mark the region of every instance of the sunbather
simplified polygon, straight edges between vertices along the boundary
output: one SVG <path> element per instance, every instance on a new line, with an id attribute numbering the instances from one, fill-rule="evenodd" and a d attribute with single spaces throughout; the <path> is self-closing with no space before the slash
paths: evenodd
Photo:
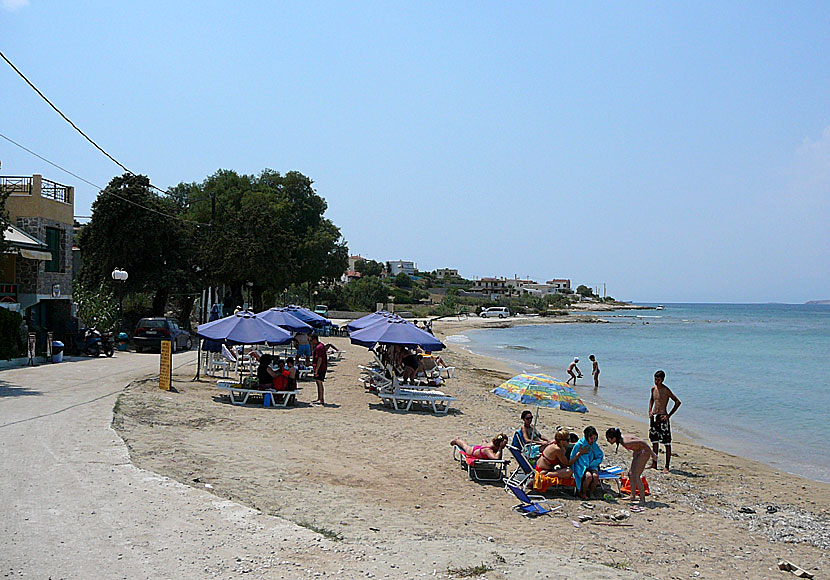
<path id="1" fill-rule="evenodd" d="M 584 436 L 574 446 L 572 450 L 572 454 L 577 454 L 583 447 L 587 448 L 587 452 L 581 453 L 572 467 L 577 488 L 579 495 L 582 499 L 587 499 L 593 492 L 599 483 L 598 470 L 604 456 L 603 452 L 596 443 L 598 436 L 597 430 L 592 426 L 588 426 L 583 430 Z"/>
<path id="2" fill-rule="evenodd" d="M 257 370 L 257 377 L 259 389 L 269 389 L 273 388 L 275 384 L 274 379 L 280 375 L 275 370 L 271 368 L 271 363 L 273 362 L 273 358 L 271 354 L 267 353 L 253 356 L 260 361 Z"/>
<path id="3" fill-rule="evenodd" d="M 641 477 L 649 458 L 656 462 L 657 456 L 645 441 L 637 437 L 630 435 L 623 435 L 619 428 L 609 428 L 606 432 L 606 438 L 609 443 L 614 444 L 621 445 L 626 449 L 633 452 L 633 457 L 629 472 L 631 494 L 629 499 L 633 502 L 636 498 L 636 494 L 639 490 L 640 499 L 639 506 L 645 506 L 645 489 Z"/>
<path id="4" fill-rule="evenodd" d="M 471 446 L 461 439 L 457 437 L 451 441 L 451 445 L 460 447 L 466 454 L 472 457 L 480 459 L 501 460 L 503 451 L 507 444 L 507 435 L 501 433 L 490 441 L 484 440 L 482 445 Z"/>
<path id="5" fill-rule="evenodd" d="M 568 445 L 570 436 L 570 432 L 566 429 L 559 429 L 554 436 L 554 441 L 549 443 L 543 450 L 541 455 L 537 461 L 536 466 L 537 471 L 543 474 L 554 477 L 565 478 L 574 476 L 571 467 L 581 456 L 589 452 L 590 447 L 584 446 L 568 457 Z"/>

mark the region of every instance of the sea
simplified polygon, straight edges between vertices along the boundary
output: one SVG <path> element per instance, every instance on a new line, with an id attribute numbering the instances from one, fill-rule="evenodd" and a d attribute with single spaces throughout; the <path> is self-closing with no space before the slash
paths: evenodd
<path id="1" fill-rule="evenodd" d="M 663 304 L 660 310 L 625 310 L 595 313 L 604 323 L 548 324 L 472 330 L 446 338 L 473 352 L 506 361 L 518 372 L 543 372 L 565 381 L 567 364 L 577 356 L 583 377 L 575 388 L 588 406 L 597 405 L 644 421 L 640 436 L 647 437 L 647 411 L 654 371 L 665 370 L 666 382 L 683 404 L 672 418 L 672 428 L 704 445 L 763 462 L 779 470 L 830 483 L 830 443 L 824 439 L 830 432 L 830 305 L 750 304 L 674 304 Z M 595 354 L 601 370 L 599 390 L 592 387 L 590 354 Z M 602 433 L 608 425 L 595 425 Z M 682 446 L 675 444 L 675 450 L 682 453 Z"/>

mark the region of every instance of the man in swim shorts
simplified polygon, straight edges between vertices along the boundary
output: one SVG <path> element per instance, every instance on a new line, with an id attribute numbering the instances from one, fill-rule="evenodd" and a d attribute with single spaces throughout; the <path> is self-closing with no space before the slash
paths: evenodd
<path id="1" fill-rule="evenodd" d="M 595 355 L 592 354 L 588 356 L 592 364 L 592 375 L 594 382 L 594 387 L 597 388 L 599 387 L 599 378 L 600 371 L 597 360 L 596 361 Z"/>
<path id="2" fill-rule="evenodd" d="M 665 377 L 665 371 L 659 370 L 654 374 L 654 384 L 651 390 L 649 405 L 649 417 L 650 421 L 649 436 L 655 456 L 659 453 L 659 443 L 663 444 L 666 450 L 666 463 L 663 473 L 669 473 L 671 454 L 671 435 L 670 418 L 677 410 L 682 403 L 667 386 L 663 384 Z M 667 407 L 669 400 L 675 401 L 671 411 L 667 412 Z M 657 463 L 655 459 L 650 467 L 657 469 Z"/>
<path id="3" fill-rule="evenodd" d="M 580 370 L 577 365 L 580 359 L 575 357 L 569 365 L 567 369 L 567 373 L 570 377 L 565 381 L 569 385 L 572 379 L 575 386 L 577 378 L 581 378 L 582 374 Z"/>

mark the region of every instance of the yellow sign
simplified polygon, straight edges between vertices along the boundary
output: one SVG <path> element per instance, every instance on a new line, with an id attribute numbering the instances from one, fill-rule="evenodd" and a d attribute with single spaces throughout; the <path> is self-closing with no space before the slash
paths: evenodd
<path id="1" fill-rule="evenodd" d="M 159 385 L 159 389 L 170 391 L 172 384 L 172 342 L 168 340 L 162 340 L 160 350 L 160 362 Z"/>

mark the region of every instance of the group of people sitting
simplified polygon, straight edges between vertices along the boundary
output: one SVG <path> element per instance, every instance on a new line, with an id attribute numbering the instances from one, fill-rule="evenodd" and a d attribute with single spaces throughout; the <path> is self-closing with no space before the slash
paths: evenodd
<path id="1" fill-rule="evenodd" d="M 586 499 L 591 496 L 599 484 L 599 469 L 605 455 L 597 443 L 598 433 L 595 427 L 589 426 L 583 429 L 583 438 L 565 428 L 558 429 L 552 440 L 546 439 L 532 426 L 533 414 L 526 410 L 521 415 L 523 423 L 515 435 L 523 447 L 522 452 L 531 459 L 535 459 L 535 470 L 541 474 L 562 479 L 573 477 L 579 497 Z M 649 458 L 656 462 L 656 456 L 646 441 L 632 435 L 622 434 L 619 428 L 609 428 L 605 434 L 607 443 L 622 446 L 634 454 L 628 474 L 631 482 L 630 500 L 635 502 L 637 493 L 640 498 L 640 505 L 645 505 L 645 490 L 641 477 Z M 451 444 L 459 447 L 468 455 L 475 458 L 497 460 L 502 459 L 503 452 L 508 443 L 508 436 L 501 432 L 490 441 L 485 440 L 482 444 L 471 446 L 460 438 L 452 439 Z"/>
<path id="2" fill-rule="evenodd" d="M 397 374 L 401 376 L 401 383 L 413 385 L 422 380 L 426 380 L 435 385 L 440 385 L 443 381 L 434 372 L 436 368 L 446 366 L 440 356 L 428 353 L 419 347 L 413 349 L 399 345 L 376 345 L 376 353 L 385 367 L 392 366 Z"/>

